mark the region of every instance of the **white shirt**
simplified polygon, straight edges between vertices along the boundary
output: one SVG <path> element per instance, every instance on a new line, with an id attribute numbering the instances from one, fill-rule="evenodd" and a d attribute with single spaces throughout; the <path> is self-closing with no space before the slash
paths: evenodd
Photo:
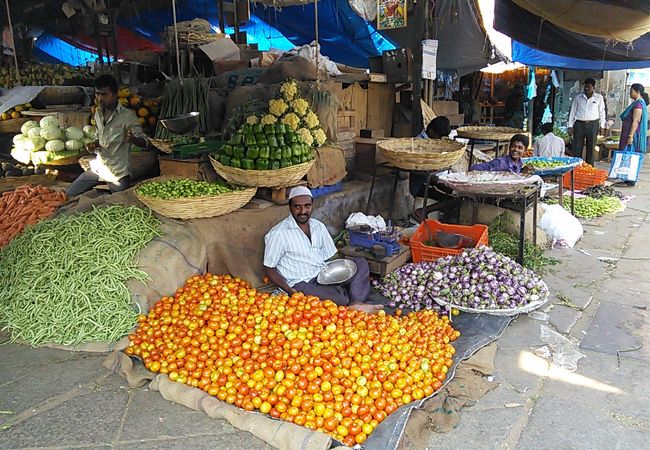
<path id="1" fill-rule="evenodd" d="M 265 251 L 263 265 L 270 268 L 276 268 L 285 279 L 290 287 L 302 281 L 307 282 L 315 278 L 324 266 L 326 261 L 338 252 L 332 238 L 323 223 L 312 218 L 309 222 L 311 241 L 298 225 L 293 217 L 289 216 L 281 222 L 274 226 L 265 236 Z"/>
<path id="2" fill-rule="evenodd" d="M 573 127 L 576 120 L 583 121 L 589 121 L 598 120 L 600 128 L 605 128 L 606 117 L 605 112 L 605 104 L 602 95 L 594 92 L 589 99 L 583 92 L 581 94 L 575 97 L 572 104 L 569 117 L 568 125 L 569 129 Z"/>
<path id="3" fill-rule="evenodd" d="M 559 157 L 564 155 L 565 149 L 565 145 L 564 140 L 550 132 L 545 135 L 534 143 L 533 156 L 538 157 Z"/>
<path id="4" fill-rule="evenodd" d="M 115 182 L 124 177 L 130 175 L 130 162 L 129 158 L 131 143 L 125 140 L 126 132 L 131 129 L 133 136 L 149 141 L 141 126 L 135 113 L 118 102 L 116 108 L 109 117 L 105 118 L 103 108 L 98 108 L 95 114 L 95 118 L 98 136 L 99 148 L 96 152 L 97 156 L 91 163 L 91 170 L 103 180 L 109 182 Z"/>

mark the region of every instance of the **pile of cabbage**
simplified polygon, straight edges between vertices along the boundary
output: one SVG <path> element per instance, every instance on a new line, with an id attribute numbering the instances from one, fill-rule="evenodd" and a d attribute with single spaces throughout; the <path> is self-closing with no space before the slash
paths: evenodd
<path id="1" fill-rule="evenodd" d="M 74 127 L 62 128 L 56 116 L 46 116 L 38 122 L 33 120 L 25 122 L 21 128 L 21 133 L 13 137 L 13 144 L 12 155 L 17 161 L 27 164 L 31 162 L 36 165 L 41 164 L 46 164 L 52 161 L 78 155 L 87 143 L 95 141 L 96 135 L 96 129 L 88 124 L 82 128 Z"/>
<path id="2" fill-rule="evenodd" d="M 494 251 L 487 246 L 466 250 L 456 256 L 449 256 L 430 262 L 410 263 L 389 274 L 375 285 L 391 302 L 390 306 L 417 311 L 423 309 L 441 309 L 435 299 L 441 300 L 452 305 L 468 308 L 488 310 L 494 310 L 520 308 L 548 297 L 548 289 L 545 283 L 532 271 L 523 267 L 508 257 Z"/>

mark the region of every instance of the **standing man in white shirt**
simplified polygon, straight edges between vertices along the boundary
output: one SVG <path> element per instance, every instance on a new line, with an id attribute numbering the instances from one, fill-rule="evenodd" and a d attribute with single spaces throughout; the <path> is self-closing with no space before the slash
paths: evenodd
<path id="1" fill-rule="evenodd" d="M 302 187 L 295 187 L 290 191 L 289 198 L 290 215 L 271 229 L 265 236 L 264 273 L 272 282 L 290 295 L 298 292 L 319 297 L 323 300 L 332 300 L 338 305 L 371 313 L 381 309 L 381 305 L 366 304 L 370 291 L 369 267 L 366 259 L 358 257 L 352 258 L 358 268 L 355 276 L 344 285 L 319 285 L 316 279 L 328 259 L 337 254 L 337 249 L 328 231 L 323 223 L 311 217 L 312 211 L 312 195 L 309 189 Z"/>
<path id="2" fill-rule="evenodd" d="M 586 154 L 585 161 L 593 166 L 594 158 L 593 152 L 599 130 L 602 132 L 605 128 L 606 116 L 604 99 L 602 95 L 594 92 L 595 84 L 595 79 L 587 78 L 584 83 L 584 93 L 579 95 L 574 98 L 569 116 L 568 129 L 569 134 L 573 136 L 573 152 L 575 157 L 582 157 L 583 148 L 586 144 Z"/>
<path id="3" fill-rule="evenodd" d="M 533 147 L 533 156 L 538 157 L 559 157 L 564 156 L 565 150 L 565 145 L 564 140 L 553 134 L 553 124 L 547 122 L 542 125 L 541 129 L 544 136 L 536 141 Z"/>

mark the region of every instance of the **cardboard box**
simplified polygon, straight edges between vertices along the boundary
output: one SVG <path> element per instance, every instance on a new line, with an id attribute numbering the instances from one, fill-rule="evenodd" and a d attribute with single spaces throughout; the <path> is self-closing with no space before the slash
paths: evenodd
<path id="1" fill-rule="evenodd" d="M 456 126 L 456 127 L 464 125 L 465 119 L 465 115 L 463 114 L 453 114 L 445 116 L 450 120 L 450 123 L 452 127 Z"/>
<path id="2" fill-rule="evenodd" d="M 457 115 L 459 112 L 459 106 L 458 102 L 454 101 L 433 101 L 431 105 L 430 104 L 431 108 L 436 116 L 444 116 Z"/>

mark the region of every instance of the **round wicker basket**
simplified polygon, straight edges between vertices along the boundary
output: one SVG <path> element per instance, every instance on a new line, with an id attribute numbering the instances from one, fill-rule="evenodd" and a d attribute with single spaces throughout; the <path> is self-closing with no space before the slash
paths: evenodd
<path id="1" fill-rule="evenodd" d="M 476 139 L 478 140 L 482 139 L 504 141 L 508 141 L 516 134 L 525 134 L 524 130 L 511 127 L 498 127 L 476 126 L 465 126 L 457 129 L 457 136 L 461 138 L 472 139 Z"/>
<path id="2" fill-rule="evenodd" d="M 284 168 L 275 170 L 247 170 L 225 166 L 210 156 L 210 161 L 216 172 L 223 178 L 229 182 L 237 185 L 259 187 L 268 187 L 272 188 L 292 186 L 298 183 L 304 177 L 314 164 L 314 159 L 305 163 L 299 164 Z"/>
<path id="3" fill-rule="evenodd" d="M 521 194 L 531 187 L 536 184 L 542 185 L 542 179 L 538 176 L 527 174 L 515 174 L 508 172 L 475 172 L 443 174 L 439 176 L 439 181 L 460 194 L 508 195 Z"/>
<path id="4" fill-rule="evenodd" d="M 215 217 L 230 213 L 242 207 L 251 200 L 257 190 L 256 188 L 247 188 L 214 196 L 201 196 L 188 198 L 170 199 L 161 199 L 143 196 L 138 193 L 138 188 L 143 184 L 154 181 L 163 181 L 175 178 L 170 176 L 161 176 L 141 182 L 136 187 L 134 191 L 137 198 L 148 207 L 157 213 L 170 218 L 187 219 Z"/>
<path id="5" fill-rule="evenodd" d="M 416 138 L 399 138 L 379 141 L 377 145 L 381 153 L 388 162 L 395 167 L 406 170 L 437 170 L 449 167 L 461 157 L 465 151 L 466 145 L 462 143 L 450 140 L 414 139 Z"/>

